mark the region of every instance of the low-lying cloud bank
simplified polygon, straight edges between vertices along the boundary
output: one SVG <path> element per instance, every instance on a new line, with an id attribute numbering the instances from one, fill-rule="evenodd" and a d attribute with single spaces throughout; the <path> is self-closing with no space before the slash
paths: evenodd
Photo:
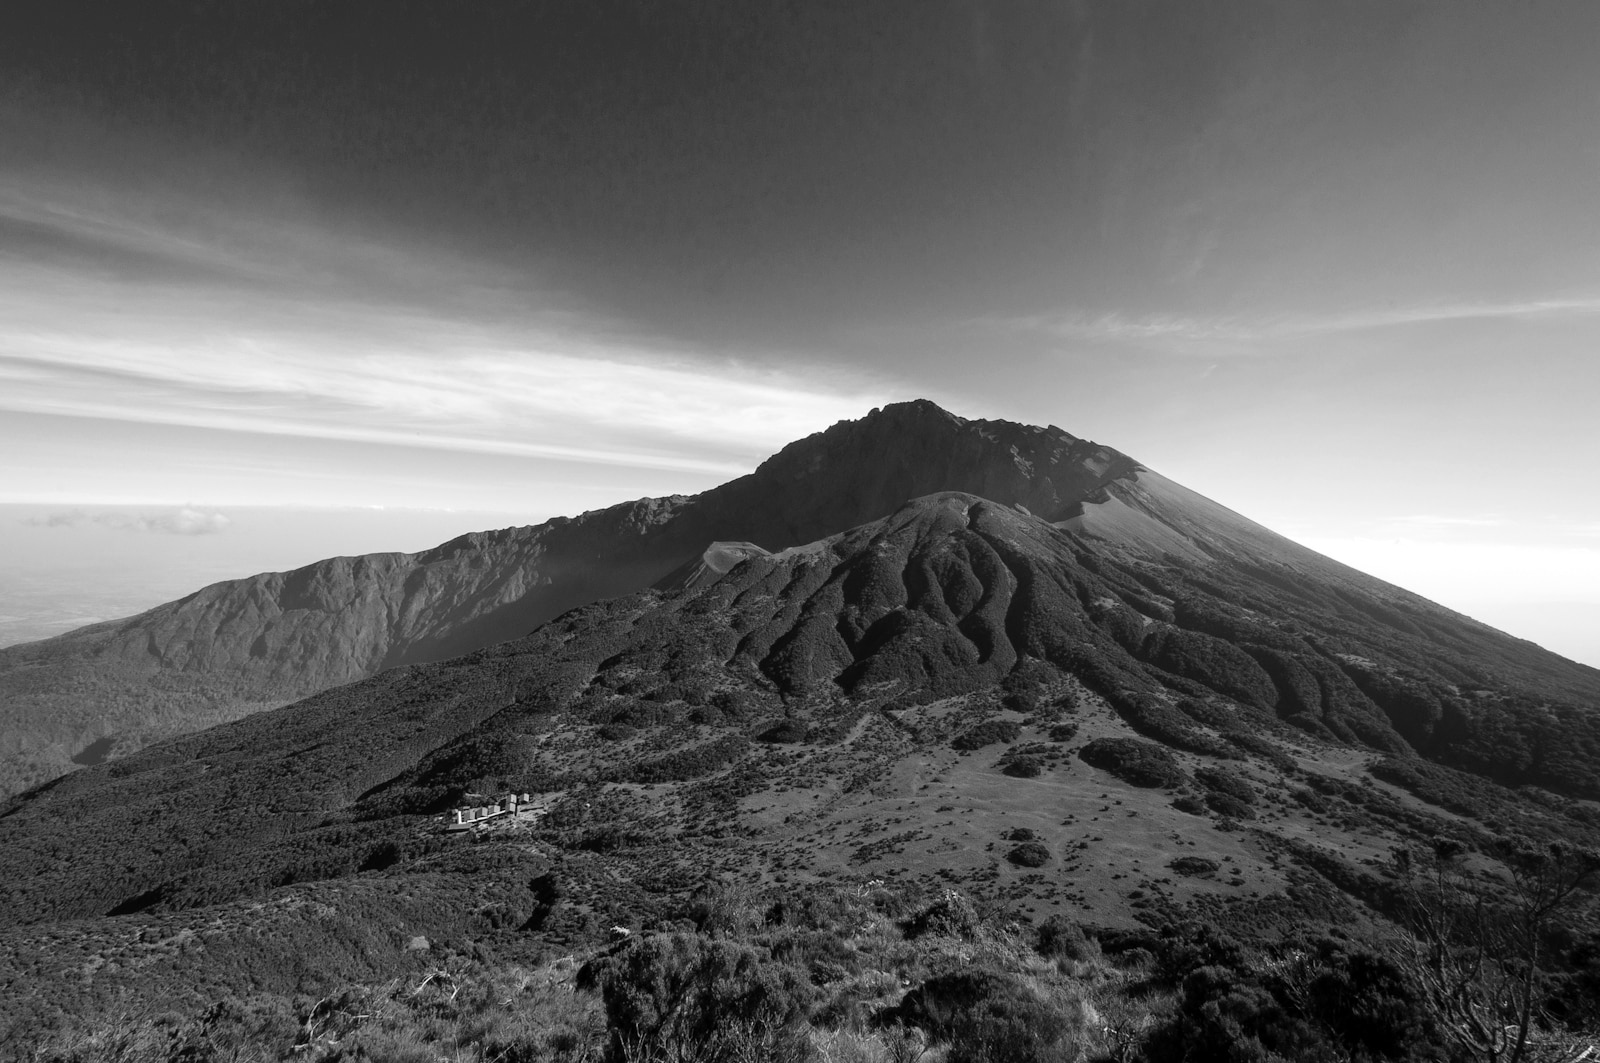
<path id="1" fill-rule="evenodd" d="M 96 526 L 120 530 L 190 536 L 215 534 L 225 531 L 232 523 L 231 518 L 221 511 L 182 507 L 164 511 L 141 511 L 107 510 L 93 511 L 79 508 L 26 518 L 23 523 L 39 527 L 68 528 Z"/>

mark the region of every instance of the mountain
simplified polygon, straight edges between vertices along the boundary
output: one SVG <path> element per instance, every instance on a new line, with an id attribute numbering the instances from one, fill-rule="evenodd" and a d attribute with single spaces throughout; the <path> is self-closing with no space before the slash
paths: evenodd
<path id="1" fill-rule="evenodd" d="M 924 401 L 892 405 L 793 443 L 746 476 L 696 496 L 644 499 L 534 526 L 467 534 L 425 552 L 333 558 L 296 570 L 219 583 L 129 619 L 94 625 L 46 641 L 0 649 L 0 701 L 8 721 L 0 743 L 0 796 L 43 781 L 75 766 L 124 755 L 151 742 L 233 719 L 401 665 L 441 660 L 519 635 L 577 605 L 645 589 L 699 556 L 713 540 L 741 540 L 779 551 L 882 516 L 906 499 L 941 490 L 960 490 L 1025 508 L 1048 520 L 1073 519 L 1136 466 L 1127 456 L 1059 430 L 960 418 Z"/>
<path id="2" fill-rule="evenodd" d="M 414 937 L 486 957 L 580 947 L 613 925 L 672 927 L 708 882 L 778 890 L 891 882 L 911 892 L 941 883 L 1028 921 L 1059 915 L 1123 930 L 1206 918 L 1250 935 L 1334 924 L 1351 933 L 1393 915 L 1394 884 L 1382 870 L 1391 848 L 1445 838 L 1489 853 L 1495 840 L 1600 842 L 1600 675 L 1301 548 L 1116 453 L 1048 429 L 965 421 L 918 403 L 889 409 L 792 445 L 751 476 L 709 493 L 544 525 L 546 588 L 602 579 L 550 566 L 572 525 L 616 530 L 632 512 L 632 553 L 597 532 L 591 559 L 624 554 L 639 589 L 568 610 L 518 637 L 441 661 L 404 663 L 289 705 L 85 768 L 12 800 L 0 813 L 0 1012 L 81 1014 L 131 998 L 195 1006 L 228 987 L 287 993 L 395 976 Z M 450 810 L 526 792 L 539 812 L 452 833 Z M 956 474 L 980 481 L 998 498 L 940 486 Z M 807 540 L 808 520 L 844 524 Z"/>

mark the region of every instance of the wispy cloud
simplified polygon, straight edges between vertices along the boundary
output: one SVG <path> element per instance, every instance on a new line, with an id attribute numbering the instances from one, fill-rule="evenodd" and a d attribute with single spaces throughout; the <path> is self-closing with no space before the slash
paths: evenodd
<path id="1" fill-rule="evenodd" d="M 778 445 L 884 401 L 884 391 L 867 378 L 824 382 L 730 358 L 708 360 L 662 342 L 631 336 L 611 322 L 577 315 L 535 292 L 510 293 L 508 279 L 396 247 L 289 224 L 230 219 L 204 223 L 188 213 L 181 229 L 13 187 L 0 190 L 0 222 L 31 227 L 33 254 L 0 258 L 0 411 L 96 418 L 655 468 L 737 473 Z M 138 255 L 184 265 L 189 273 L 152 275 L 117 265 L 116 255 Z"/>
<path id="2" fill-rule="evenodd" d="M 1437 323 L 1506 319 L 1566 318 L 1600 315 L 1600 297 L 1563 297 L 1515 302 L 1439 303 L 1314 315 L 1226 315 L 1207 317 L 1168 314 L 1034 315 L 986 321 L 990 325 L 1084 341 L 1159 346 L 1206 355 L 1264 353 L 1273 342 Z"/>
<path id="3" fill-rule="evenodd" d="M 233 521 L 221 511 L 182 507 L 161 512 L 137 512 L 75 509 L 26 518 L 23 523 L 39 527 L 68 528 L 95 526 L 129 531 L 161 533 L 188 536 L 214 534 L 225 531 Z"/>
<path id="4" fill-rule="evenodd" d="M 8 237 L 0 247 L 0 261 L 10 273 L 59 281 L 72 276 L 131 281 L 146 287 L 201 287 L 219 296 L 225 291 L 328 296 L 332 294 L 413 298 L 427 292 L 437 301 L 493 280 L 492 271 L 434 247 L 422 252 L 350 228 L 334 231 L 302 219 L 309 209 L 293 203 L 270 209 L 243 202 L 215 202 L 175 189 L 111 192 L 68 175 L 54 174 L 44 181 L 0 173 L 0 232 Z M 440 278 L 455 278 L 455 286 L 440 286 Z"/>

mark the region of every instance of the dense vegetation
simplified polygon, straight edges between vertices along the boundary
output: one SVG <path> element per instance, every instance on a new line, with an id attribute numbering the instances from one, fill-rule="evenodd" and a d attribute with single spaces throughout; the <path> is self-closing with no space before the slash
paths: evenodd
<path id="1" fill-rule="evenodd" d="M 1268 940 L 1241 940 L 1203 921 L 1129 932 L 1099 930 L 1057 915 L 1032 929 L 1003 908 L 980 914 L 965 895 L 856 882 L 771 893 L 726 885 L 700 889 L 613 944 L 589 944 L 571 953 L 536 948 L 511 963 L 483 952 L 425 951 L 386 980 L 344 986 L 317 996 L 259 992 L 221 997 L 186 1015 L 157 1013 L 119 1022 L 71 1022 L 43 1036 L 32 1058 L 51 1063 L 154 1063 L 158 1060 L 578 1060 L 703 1059 L 733 1063 L 934 1060 L 950 1063 L 1065 1063 L 1073 1060 L 1166 1063 L 1321 1060 L 1460 1061 L 1480 1059 L 1411 950 L 1421 940 L 1367 939 L 1327 925 Z M 1582 1015 L 1544 1021 L 1518 1035 L 1527 1059 L 1570 1058 L 1596 1033 L 1592 1006 Z M 1537 1006 L 1555 1013 L 1589 985 L 1582 960 L 1589 945 L 1563 948 L 1537 990 Z M 1446 942 L 1452 957 L 1473 946 L 1466 938 Z M 1487 976 L 1466 988 L 1469 994 L 1490 989 Z M 1487 898 L 1513 912 L 1517 902 Z"/>

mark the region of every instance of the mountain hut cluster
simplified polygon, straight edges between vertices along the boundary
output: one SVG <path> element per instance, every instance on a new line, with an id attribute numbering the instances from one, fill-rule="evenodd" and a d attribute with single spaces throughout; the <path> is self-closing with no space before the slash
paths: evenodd
<path id="1" fill-rule="evenodd" d="M 487 804 L 457 808 L 451 812 L 452 819 L 447 825 L 447 830 L 456 831 L 472 829 L 490 821 L 507 816 L 515 817 L 520 813 L 543 812 L 543 804 L 534 804 L 529 793 L 512 793 Z"/>

